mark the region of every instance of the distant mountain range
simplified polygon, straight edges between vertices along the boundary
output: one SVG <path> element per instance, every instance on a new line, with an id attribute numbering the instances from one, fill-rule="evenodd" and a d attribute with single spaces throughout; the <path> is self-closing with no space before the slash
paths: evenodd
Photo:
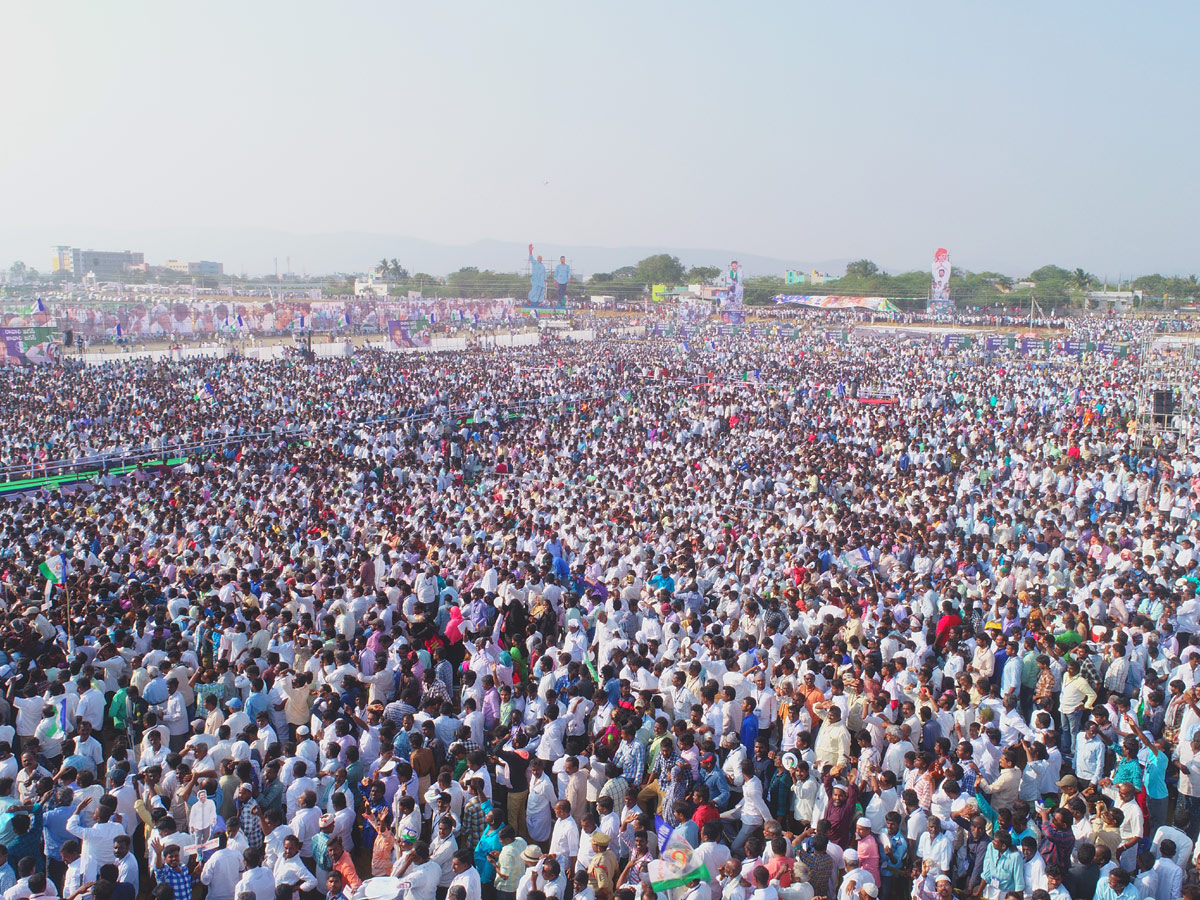
<path id="1" fill-rule="evenodd" d="M 382 257 L 395 258 L 412 273 L 421 272 L 442 276 L 466 266 L 503 272 L 520 272 L 526 265 L 527 245 L 511 241 L 483 240 L 463 245 L 438 243 L 418 238 L 371 233 L 294 234 L 270 229 L 193 227 L 145 228 L 63 226 L 0 227 L 0 267 L 19 259 L 42 272 L 50 270 L 51 247 L 61 244 L 89 249 L 142 251 L 150 265 L 161 265 L 167 258 L 188 261 L 211 260 L 223 263 L 227 273 L 255 276 L 290 271 L 301 274 L 358 273 L 369 271 Z M 737 258 L 750 276 L 783 274 L 786 269 L 842 274 L 849 259 L 808 260 L 799 257 L 788 259 L 765 256 L 734 248 L 705 249 L 639 246 L 612 247 L 539 244 L 535 250 L 549 259 L 565 254 L 577 275 L 611 271 L 657 253 L 676 255 L 685 266 L 724 266 Z"/>

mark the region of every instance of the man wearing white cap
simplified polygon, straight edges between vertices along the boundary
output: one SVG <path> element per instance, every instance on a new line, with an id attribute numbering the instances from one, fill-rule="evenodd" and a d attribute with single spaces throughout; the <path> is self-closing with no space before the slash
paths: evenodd
<path id="1" fill-rule="evenodd" d="M 223 723 L 229 726 L 232 737 L 236 738 L 251 722 L 249 715 L 244 712 L 242 700 L 238 697 L 232 697 L 226 704 L 229 714 Z"/>
<path id="2" fill-rule="evenodd" d="M 320 756 L 320 746 L 312 739 L 310 727 L 302 724 L 296 730 L 297 740 L 296 757 L 305 759 L 309 764 L 310 769 L 315 766 Z"/>
<path id="3" fill-rule="evenodd" d="M 951 878 L 946 873 L 941 873 L 932 878 L 922 877 L 918 879 L 914 896 L 919 900 L 952 900 L 954 895 Z M 931 879 L 933 885 L 931 890 L 930 885 Z"/>
<path id="4" fill-rule="evenodd" d="M 844 851 L 843 856 L 843 863 L 845 870 L 841 885 L 838 891 L 838 900 L 858 900 L 860 888 L 865 884 L 876 885 L 875 879 L 864 869 L 859 866 L 859 857 L 857 851 L 852 848 Z"/>
<path id="5" fill-rule="evenodd" d="M 860 867 L 871 875 L 877 885 L 880 881 L 880 865 L 881 853 L 879 841 L 873 832 L 872 823 L 870 819 L 864 816 L 857 820 L 855 831 L 856 841 L 856 848 Z"/>

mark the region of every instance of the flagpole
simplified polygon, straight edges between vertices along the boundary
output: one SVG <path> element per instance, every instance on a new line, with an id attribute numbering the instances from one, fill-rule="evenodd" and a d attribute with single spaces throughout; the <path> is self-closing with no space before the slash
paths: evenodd
<path id="1" fill-rule="evenodd" d="M 68 654 L 74 653 L 71 614 L 68 583 L 64 572 L 64 580 L 62 585 L 64 592 L 65 609 L 66 619 L 67 646 Z"/>

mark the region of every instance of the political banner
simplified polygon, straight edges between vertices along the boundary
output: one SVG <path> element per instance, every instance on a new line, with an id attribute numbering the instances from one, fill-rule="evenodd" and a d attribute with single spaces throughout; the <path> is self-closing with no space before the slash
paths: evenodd
<path id="1" fill-rule="evenodd" d="M 798 305 L 813 308 L 831 310 L 859 310 L 886 313 L 898 312 L 898 308 L 885 297 L 873 297 L 830 295 L 776 295 L 773 299 L 777 305 Z"/>
<path id="2" fill-rule="evenodd" d="M 58 330 L 72 329 L 76 335 L 94 339 L 119 334 L 128 338 L 164 339 L 233 332 L 257 334 L 288 333 L 297 329 L 301 315 L 305 320 L 305 328 L 318 332 L 333 331 L 350 327 L 372 330 L 391 320 L 428 320 L 480 324 L 506 323 L 516 314 L 517 306 L 513 298 L 487 299 L 445 298 L 349 298 L 314 300 L 306 290 L 301 300 L 291 291 L 285 298 L 230 297 L 223 299 L 188 299 L 177 296 L 146 296 L 97 292 L 82 296 L 51 295 L 44 297 L 41 309 L 23 303 L 0 310 L 0 327 L 17 328 L 56 326 Z"/>
<path id="3" fill-rule="evenodd" d="M 62 346 L 58 329 L 54 327 L 34 327 L 18 328 L 6 327 L 0 329 L 0 364 L 11 365 L 44 365 L 56 363 L 61 359 Z"/>
<path id="4" fill-rule="evenodd" d="M 430 347 L 430 336 L 428 331 L 419 331 L 407 321 L 389 320 L 388 325 L 389 337 L 396 346 L 401 348 L 418 349 Z"/>
<path id="5" fill-rule="evenodd" d="M 948 251 L 944 248 L 937 248 L 932 269 L 932 282 L 928 312 L 932 314 L 948 313 L 952 308 L 950 293 L 950 284 L 951 268 Z"/>

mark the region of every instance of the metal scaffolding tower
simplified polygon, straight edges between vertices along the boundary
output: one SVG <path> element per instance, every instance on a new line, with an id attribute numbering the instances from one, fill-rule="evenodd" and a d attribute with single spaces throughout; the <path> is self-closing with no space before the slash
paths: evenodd
<path id="1" fill-rule="evenodd" d="M 1156 335 L 1148 334 L 1141 339 L 1138 352 L 1139 362 L 1136 387 L 1136 406 L 1137 428 L 1134 444 L 1139 451 L 1147 442 L 1153 446 L 1172 445 L 1188 439 L 1188 420 L 1196 411 L 1196 392 L 1194 388 L 1197 358 L 1197 348 L 1194 342 L 1188 341 L 1176 346 L 1155 347 Z"/>

